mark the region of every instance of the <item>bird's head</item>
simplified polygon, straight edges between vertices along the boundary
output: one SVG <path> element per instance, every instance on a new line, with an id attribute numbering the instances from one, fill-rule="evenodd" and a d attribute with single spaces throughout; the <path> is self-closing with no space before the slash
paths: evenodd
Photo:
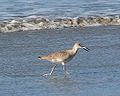
<path id="1" fill-rule="evenodd" d="M 89 49 L 88 48 L 84 46 L 79 43 L 75 43 L 74 47 L 75 46 L 77 48 L 81 48 L 87 51 L 89 51 Z"/>

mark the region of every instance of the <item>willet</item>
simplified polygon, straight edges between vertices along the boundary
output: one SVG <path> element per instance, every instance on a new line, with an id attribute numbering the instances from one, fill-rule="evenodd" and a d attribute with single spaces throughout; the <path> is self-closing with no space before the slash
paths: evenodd
<path id="1" fill-rule="evenodd" d="M 54 70 L 57 65 L 58 64 L 62 64 L 64 72 L 66 72 L 65 76 L 70 74 L 70 73 L 66 71 L 65 63 L 69 62 L 71 59 L 72 61 L 72 59 L 76 54 L 77 53 L 79 48 L 81 48 L 87 51 L 89 50 L 87 47 L 83 46 L 79 43 L 75 43 L 72 49 L 62 51 L 56 52 L 47 56 L 40 56 L 37 58 L 41 59 L 45 59 L 51 62 L 56 63 L 52 68 L 51 72 L 46 74 L 41 75 L 44 76 L 48 76 L 52 75 L 52 74 Z"/>

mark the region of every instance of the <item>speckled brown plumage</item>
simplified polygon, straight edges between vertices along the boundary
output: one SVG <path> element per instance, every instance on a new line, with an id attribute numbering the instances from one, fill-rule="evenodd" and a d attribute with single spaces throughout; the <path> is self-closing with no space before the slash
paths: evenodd
<path id="1" fill-rule="evenodd" d="M 78 50 L 78 48 L 82 48 L 86 50 L 87 52 L 89 49 L 83 46 L 79 43 L 75 43 L 72 49 L 62 51 L 56 52 L 47 56 L 41 56 L 37 57 L 40 59 L 44 59 L 58 64 L 58 63 L 63 65 L 63 69 L 66 73 L 67 75 L 70 74 L 66 71 L 65 66 L 64 64 L 70 61 L 71 59 L 72 61 L 72 59 L 76 54 Z M 50 73 L 46 74 L 45 74 L 42 76 L 52 75 L 52 73 L 57 65 L 53 66 L 53 67 Z"/>

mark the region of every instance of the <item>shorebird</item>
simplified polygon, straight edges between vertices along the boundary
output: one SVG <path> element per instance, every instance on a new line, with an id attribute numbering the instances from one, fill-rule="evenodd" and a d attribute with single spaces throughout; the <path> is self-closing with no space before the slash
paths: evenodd
<path id="1" fill-rule="evenodd" d="M 72 59 L 76 54 L 77 53 L 79 48 L 81 48 L 87 51 L 89 51 L 89 49 L 87 47 L 83 46 L 79 43 L 75 43 L 72 49 L 61 51 L 56 52 L 47 56 L 41 56 L 37 57 L 40 59 L 44 59 L 54 63 L 56 63 L 52 68 L 51 72 L 46 74 L 41 75 L 44 76 L 48 76 L 52 75 L 52 74 L 54 70 L 57 65 L 58 64 L 62 64 L 64 72 L 66 72 L 65 76 L 68 75 L 70 75 L 70 73 L 66 71 L 65 63 L 69 62 L 71 59 L 72 61 Z"/>

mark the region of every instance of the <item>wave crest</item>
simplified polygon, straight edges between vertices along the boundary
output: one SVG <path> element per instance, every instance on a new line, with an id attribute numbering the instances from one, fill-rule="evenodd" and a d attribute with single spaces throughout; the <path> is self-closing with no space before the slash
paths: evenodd
<path id="1" fill-rule="evenodd" d="M 4 21 L 0 23 L 0 32 L 7 32 L 22 31 L 36 30 L 45 29 L 49 29 L 64 28 L 73 27 L 77 27 L 81 26 L 80 27 L 84 26 L 85 27 L 90 26 L 94 26 L 109 25 L 120 25 L 120 16 L 114 16 L 112 17 L 92 17 L 84 18 L 80 17 L 70 18 L 56 18 L 52 19 L 44 18 L 38 18 L 30 20 L 18 20 Z"/>

